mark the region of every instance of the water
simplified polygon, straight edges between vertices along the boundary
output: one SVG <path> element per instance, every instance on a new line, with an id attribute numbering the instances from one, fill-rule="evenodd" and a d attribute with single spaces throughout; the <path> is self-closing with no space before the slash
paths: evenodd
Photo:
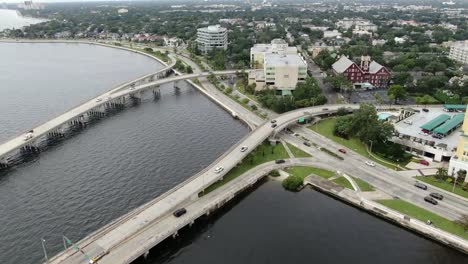
<path id="1" fill-rule="evenodd" d="M 61 233 L 76 241 L 121 215 L 159 195 L 204 168 L 247 133 L 247 128 L 191 87 L 184 86 L 178 91 L 168 85 L 163 87 L 161 99 L 153 102 L 150 92 L 142 103 L 110 116 L 41 154 L 39 158 L 0 174 L 0 263 L 38 263 L 42 260 L 41 237 L 45 238 L 49 256 L 61 250 Z M 153 250 L 147 263 L 307 263 L 313 261 L 320 263 L 464 263 L 467 259 L 459 253 L 413 234 L 321 194 L 308 190 L 297 193 L 284 192 L 278 182 L 268 182 L 212 218 L 199 222 L 190 229 L 186 229 L 177 240 L 169 240 Z M 43 44 L 15 44 L 8 46 L 1 44 L 0 50 L 5 56 L 17 48 L 16 56 L 11 55 L 3 67 L 8 73 L 1 76 L 13 84 L 24 82 L 23 69 L 29 68 L 27 84 L 4 93 L 11 85 L 0 86 L 1 128 L 0 137 L 31 127 L 38 121 L 30 117 L 46 120 L 78 103 L 109 89 L 127 70 L 138 76 L 161 67 L 139 55 L 122 51 L 84 45 Z M 19 96 L 27 88 L 33 100 Z M 48 54 L 47 61 L 38 59 L 37 53 Z M 29 61 L 22 53 L 28 53 L 37 59 Z M 15 111 L 3 106 L 8 103 Z M 11 122 L 13 114 L 17 122 Z M 37 68 L 48 70 L 41 73 Z M 6 128 L 3 122 L 10 122 Z"/>
<path id="2" fill-rule="evenodd" d="M 279 182 L 269 181 L 229 206 L 210 218 L 196 221 L 195 225 L 180 232 L 178 239 L 170 239 L 151 250 L 149 257 L 145 262 L 141 258 L 138 263 L 152 264 L 213 263 L 233 264 L 237 263 L 252 264 L 312 263 L 389 264 L 410 264 L 419 263 L 430 264 L 434 263 L 455 264 L 468 263 L 468 257 L 459 252 L 432 242 L 341 202 L 308 188 L 296 193 L 284 191 Z"/>
<path id="3" fill-rule="evenodd" d="M 29 17 L 25 17 L 19 14 L 18 14 L 16 10 L 0 9 L 0 31 L 1 31 L 5 29 L 14 29 L 12 28 L 18 29 L 28 25 L 39 23 L 46 21 L 47 20 Z"/>
<path id="4" fill-rule="evenodd" d="M 42 260 L 41 237 L 45 238 L 50 256 L 61 250 L 61 233 L 75 241 L 83 237 L 119 216 L 152 199 L 204 168 L 248 132 L 247 128 L 191 87 L 182 87 L 178 93 L 170 85 L 162 88 L 161 99 L 153 103 L 150 92 L 145 102 L 104 119 L 75 136 L 41 154 L 39 158 L 0 175 L 0 263 L 37 263 Z M 35 101 L 48 106 L 40 118 L 44 119 L 58 111 L 56 107 L 65 105 L 57 99 L 62 92 L 61 85 L 67 80 L 77 81 L 64 74 L 58 74 L 57 67 L 51 64 L 63 57 L 75 55 L 78 62 L 88 47 L 81 45 L 85 51 L 60 49 L 61 45 L 49 44 L 50 52 L 49 60 L 41 67 L 56 69 L 54 81 L 45 86 L 35 85 L 42 93 L 35 93 Z M 107 88 L 101 88 L 98 84 L 95 91 L 87 91 L 90 97 L 103 90 L 107 90 L 115 83 L 120 71 L 101 69 L 110 66 L 96 60 L 96 67 L 85 63 L 78 68 L 84 73 L 89 72 L 95 77 L 100 77 L 100 83 Z M 88 90 L 95 78 L 87 78 L 66 93 L 68 97 L 83 96 L 81 88 Z M 130 69 L 138 65 L 141 55 L 132 54 L 125 60 L 110 56 L 106 58 L 123 64 Z M 28 125 L 30 111 L 14 113 L 16 118 Z M 155 66 L 144 59 L 146 66 L 136 75 L 141 75 Z M 16 100 L 14 90 L 8 94 L 10 100 Z M 10 105 L 22 105 L 23 101 L 19 100 Z M 32 82 L 42 76 L 30 76 Z M 38 49 L 45 53 L 45 47 L 39 45 Z M 9 120 L 2 112 L 2 119 Z M 2 95 L 2 105 L 6 101 Z M 29 64 L 23 60 L 22 65 Z M 105 80 L 110 82 L 106 87 Z"/>
<path id="5" fill-rule="evenodd" d="M 131 80 L 148 73 L 154 72 L 164 67 L 149 57 L 138 55 L 132 52 L 88 44 L 60 44 L 0 43 L 0 142 L 3 142 L 45 122 L 90 99 L 124 82 Z"/>

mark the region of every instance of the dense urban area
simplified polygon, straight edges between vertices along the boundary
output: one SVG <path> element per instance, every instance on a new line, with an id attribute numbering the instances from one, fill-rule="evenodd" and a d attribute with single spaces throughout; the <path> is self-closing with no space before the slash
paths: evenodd
<path id="1" fill-rule="evenodd" d="M 233 167 L 218 165 L 213 171 L 214 184 L 200 187 L 191 181 L 199 202 L 209 198 L 243 178 L 250 179 L 264 169 L 272 180 L 281 180 L 283 188 L 297 192 L 307 185 L 312 185 L 333 196 L 404 226 L 438 241 L 448 241 L 437 229 L 464 241 L 447 243 L 460 250 L 468 241 L 468 117 L 467 113 L 468 97 L 468 2 L 448 0 L 328 1 L 253 1 L 178 1 L 44 3 L 25 1 L 19 4 L 0 3 L 0 8 L 17 10 L 21 16 L 42 19 L 41 23 L 0 31 L 0 42 L 37 42 L 54 41 L 95 43 L 140 52 L 154 57 L 165 63 L 183 80 L 187 80 L 253 130 L 240 146 L 240 155 L 230 153 L 222 158 L 235 160 Z M 174 77 L 168 72 L 163 71 L 148 79 L 146 86 L 136 82 L 127 87 L 128 93 L 117 90 L 132 99 L 139 98 L 134 91 L 152 88 L 154 97 L 160 96 L 149 84 Z M 121 107 L 121 98 L 113 98 L 110 92 L 93 102 L 100 104 L 109 100 L 107 107 Z M 327 169 L 307 165 L 301 158 L 326 163 L 331 167 Z M 404 215 L 401 221 L 390 218 L 391 213 L 383 213 L 379 205 Z M 268 130 L 270 134 L 255 145 L 248 145 L 249 141 Z M 410 194 L 405 184 L 418 191 L 428 191 L 421 197 Z M 112 252 L 98 253 L 92 260 L 111 258 Z M 176 218 L 191 212 L 182 207 L 173 213 Z M 34 141 L 35 130 L 23 135 L 24 141 Z M 9 168 L 8 160 L 0 154 L 0 168 Z M 409 218 L 420 220 L 424 227 L 410 225 Z M 64 239 L 65 247 L 78 248 L 77 243 Z M 27 146 L 27 151 L 36 152 L 36 146 Z M 363 165 L 368 172 L 358 171 Z M 377 203 L 368 205 L 367 200 Z"/>

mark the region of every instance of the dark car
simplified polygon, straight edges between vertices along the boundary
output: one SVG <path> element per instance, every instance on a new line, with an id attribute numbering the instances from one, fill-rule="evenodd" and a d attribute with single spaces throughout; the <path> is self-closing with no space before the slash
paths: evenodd
<path id="1" fill-rule="evenodd" d="M 274 128 L 278 125 L 275 123 L 270 126 L 273 128 Z"/>
<path id="2" fill-rule="evenodd" d="M 426 196 L 424 199 L 425 201 L 430 203 L 434 205 L 437 205 L 438 203 L 435 199 L 429 196 Z"/>
<path id="3" fill-rule="evenodd" d="M 321 109 L 324 111 L 328 111 L 330 109 L 326 108 Z"/>
<path id="4" fill-rule="evenodd" d="M 434 198 L 439 200 L 443 200 L 443 195 L 438 193 L 431 193 L 430 196 Z"/>
<path id="5" fill-rule="evenodd" d="M 345 149 L 339 149 L 338 151 L 344 154 L 346 154 L 347 153 Z"/>
<path id="6" fill-rule="evenodd" d="M 278 122 L 276 120 L 272 120 L 270 121 L 272 124 Z"/>
<path id="7" fill-rule="evenodd" d="M 185 208 L 179 208 L 181 209 L 177 209 L 173 214 L 175 217 L 179 217 L 185 214 L 187 211 Z"/>
<path id="8" fill-rule="evenodd" d="M 277 160 L 275 160 L 276 165 L 277 164 L 280 164 L 285 163 L 285 160 L 281 159 Z"/>
<path id="9" fill-rule="evenodd" d="M 420 164 L 427 166 L 429 166 L 429 162 L 425 160 L 420 160 Z"/>
<path id="10" fill-rule="evenodd" d="M 422 111 L 427 112 L 429 112 L 429 109 L 425 108 L 423 108 Z"/>
<path id="11" fill-rule="evenodd" d="M 413 185 L 416 187 L 424 190 L 427 190 L 427 186 L 426 185 L 419 182 L 417 182 Z"/>
<path id="12" fill-rule="evenodd" d="M 305 144 L 303 145 L 310 147 L 311 145 L 312 144 L 306 141 L 302 143 Z"/>

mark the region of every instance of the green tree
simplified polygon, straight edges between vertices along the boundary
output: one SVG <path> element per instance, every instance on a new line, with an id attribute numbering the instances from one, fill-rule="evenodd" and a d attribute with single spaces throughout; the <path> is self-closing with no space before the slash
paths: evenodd
<path id="1" fill-rule="evenodd" d="M 394 100 L 394 103 L 396 103 L 400 100 L 405 100 L 407 97 L 407 93 L 404 87 L 400 85 L 391 85 L 388 90 L 387 93 L 390 99 Z"/>
<path id="2" fill-rule="evenodd" d="M 446 168 L 438 168 L 436 174 L 435 173 L 435 178 L 439 180 L 440 181 L 445 180 L 448 176 L 448 172 Z"/>
<path id="3" fill-rule="evenodd" d="M 468 231 L 468 214 L 463 214 L 459 219 L 455 221 L 455 223 L 461 226 L 465 231 L 465 232 Z"/>
<path id="4" fill-rule="evenodd" d="M 300 177 L 296 175 L 292 175 L 283 180 L 282 185 L 285 189 L 292 191 L 295 191 L 299 189 L 299 187 L 301 187 L 303 183 L 303 179 Z"/>

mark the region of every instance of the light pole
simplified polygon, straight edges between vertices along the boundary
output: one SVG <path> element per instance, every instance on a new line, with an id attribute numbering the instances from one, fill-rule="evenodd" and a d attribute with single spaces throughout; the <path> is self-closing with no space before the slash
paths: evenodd
<path id="1" fill-rule="evenodd" d="M 453 168 L 452 171 L 452 176 L 454 180 L 454 185 L 453 186 L 452 193 L 453 193 L 455 189 L 456 183 L 458 176 L 458 174 L 456 178 L 454 172 L 455 168 Z"/>
<path id="2" fill-rule="evenodd" d="M 372 155 L 372 149 L 373 141 L 372 140 L 368 140 L 371 142 L 370 147 L 370 152 Z"/>
<path id="3" fill-rule="evenodd" d="M 45 241 L 42 237 L 41 240 L 41 242 L 44 254 L 44 255 L 46 262 L 47 264 L 48 262 L 48 258 L 45 245 L 45 243 L 44 245 Z"/>

